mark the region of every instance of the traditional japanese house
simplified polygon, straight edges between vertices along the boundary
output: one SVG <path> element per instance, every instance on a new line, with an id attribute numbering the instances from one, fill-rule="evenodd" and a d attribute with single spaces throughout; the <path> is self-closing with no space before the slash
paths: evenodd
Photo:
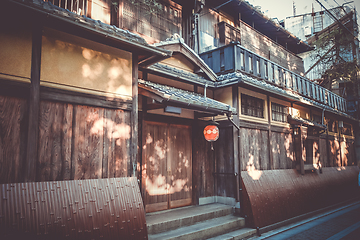
<path id="1" fill-rule="evenodd" d="M 353 140 L 358 122 L 347 114 L 345 100 L 337 95 L 303 77 L 304 69 L 302 59 L 295 54 L 311 50 L 309 45 L 294 36 L 245 1 L 238 1 L 161 1 L 75 1 L 79 6 L 56 1 L 51 4 L 39 0 L 25 1 L 8 0 L 2 3 L 2 36 L 1 66 L 1 108 L 0 123 L 3 129 L 16 129 L 1 132 L 2 142 L 0 160 L 3 164 L 2 184 L 27 181 L 70 180 L 127 176 L 136 176 L 139 182 L 142 200 L 148 213 L 147 221 L 161 210 L 192 206 L 221 203 L 231 206 L 224 212 L 207 212 L 218 229 L 202 231 L 209 237 L 244 227 L 243 218 L 221 216 L 231 213 L 233 208 L 244 217 L 248 226 L 259 228 L 354 197 L 357 172 Z M 152 234 L 159 232 L 160 225 L 167 225 L 171 229 L 204 220 L 202 215 L 190 219 L 183 216 L 168 222 L 148 226 Z M 210 124 L 217 125 L 220 130 L 219 139 L 212 143 L 205 140 L 203 135 L 204 127 Z M 23 43 L 21 49 L 15 40 Z"/>
<path id="2" fill-rule="evenodd" d="M 171 56 L 171 52 L 151 46 L 140 36 L 91 18 L 92 14 L 98 13 L 100 1 L 93 1 L 86 4 L 93 13 L 76 14 L 85 10 L 74 3 L 59 7 L 44 1 L 9 1 L 0 1 L 0 181 L 1 185 L 0 228 L 0 239 L 28 238 L 34 235 L 47 235 L 61 239 L 67 236 L 71 239 L 88 234 L 104 236 L 108 239 L 117 238 L 121 235 L 126 238 L 144 239 L 147 235 L 144 211 L 137 181 L 138 107 L 138 67 L 143 62 L 149 64 Z M 13 235 L 22 233 L 31 234 L 26 236 Z M 106 226 L 111 223 L 113 232 Z M 126 214 L 119 214 L 120 207 Z"/>
<path id="3" fill-rule="evenodd" d="M 215 99 L 228 104 L 237 109 L 238 115 L 231 118 L 238 129 L 225 118 L 215 118 L 220 124 L 220 133 L 228 136 L 214 145 L 217 163 L 226 163 L 227 167 L 217 164 L 214 172 L 221 173 L 233 172 L 242 182 L 238 200 L 237 193 L 230 193 L 218 183 L 215 195 L 233 197 L 240 202 L 240 209 L 247 217 L 247 224 L 258 227 L 262 227 L 354 197 L 353 190 L 356 185 L 356 180 L 358 160 L 355 155 L 355 146 L 354 142 L 359 121 L 347 114 L 346 99 L 324 88 L 304 77 L 304 68 L 303 61 L 297 54 L 312 50 L 310 46 L 283 28 L 280 24 L 265 16 L 259 9 L 244 1 L 210 1 L 195 1 L 195 4 L 187 4 L 183 1 L 175 1 L 182 3 L 183 19 L 183 38 L 193 48 L 218 76 L 214 93 Z M 230 176 L 217 176 L 216 181 L 237 184 Z M 224 159 L 216 153 L 226 151 L 232 151 L 231 157 Z"/>

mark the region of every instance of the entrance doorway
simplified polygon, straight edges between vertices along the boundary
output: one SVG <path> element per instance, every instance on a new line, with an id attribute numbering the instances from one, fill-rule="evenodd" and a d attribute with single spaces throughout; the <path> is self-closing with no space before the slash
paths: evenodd
<path id="1" fill-rule="evenodd" d="M 192 203 L 192 147 L 191 126 L 151 122 L 146 121 L 143 127 L 142 152 L 142 179 L 144 191 L 144 200 L 146 212 L 151 212 L 173 208 L 189 205 Z"/>

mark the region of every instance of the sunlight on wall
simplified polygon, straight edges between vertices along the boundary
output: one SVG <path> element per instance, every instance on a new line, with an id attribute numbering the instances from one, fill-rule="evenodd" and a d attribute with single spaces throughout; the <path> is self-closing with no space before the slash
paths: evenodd
<path id="1" fill-rule="evenodd" d="M 262 174 L 262 171 L 255 169 L 255 166 L 251 165 L 253 166 L 247 166 L 247 172 L 249 175 L 253 180 L 259 180 Z"/>
<path id="2" fill-rule="evenodd" d="M 164 148 L 164 142 L 162 139 L 157 141 L 156 140 L 154 148 L 155 152 L 155 153 L 159 158 L 160 159 L 165 159 L 167 150 L 168 149 Z"/>
<path id="3" fill-rule="evenodd" d="M 246 169 L 249 175 L 253 180 L 257 180 L 260 179 L 261 175 L 262 175 L 262 171 L 257 170 L 255 167 L 254 162 L 254 156 L 250 154 L 249 155 L 249 160 L 247 164 Z"/>
<path id="4" fill-rule="evenodd" d="M 166 183 L 166 177 L 162 175 L 157 175 L 159 176 L 155 176 L 150 179 L 148 175 L 145 180 L 146 184 L 146 190 L 150 196 L 155 195 L 163 195 L 167 194 L 167 190 L 169 189 L 169 184 Z"/>
<path id="5" fill-rule="evenodd" d="M 284 146 L 285 144 L 286 154 L 287 158 L 291 159 L 291 161 L 295 161 L 293 151 L 292 153 L 291 145 L 293 141 L 292 136 L 291 134 L 287 134 L 286 136 L 285 134 L 285 142 Z"/>
<path id="6" fill-rule="evenodd" d="M 104 134 L 104 129 L 107 129 L 107 136 L 105 136 L 109 139 L 116 139 L 116 143 L 119 147 L 121 145 L 120 140 L 121 139 L 130 139 L 130 126 L 124 123 L 115 123 L 113 120 L 101 118 L 96 120 L 95 121 L 91 129 L 90 128 L 90 133 L 94 135 L 100 135 L 100 136 Z M 90 122 L 99 117 L 97 116 L 93 116 L 89 115 L 87 118 L 87 122 Z"/>
<path id="7" fill-rule="evenodd" d="M 52 83 L 55 87 L 59 86 L 59 88 L 72 87 L 74 91 L 86 91 L 97 92 L 101 95 L 115 96 L 119 98 L 129 99 L 132 95 L 132 58 L 131 53 L 116 48 L 100 45 L 88 40 L 73 36 L 53 30 L 45 29 L 42 41 L 41 84 Z"/>
<path id="8" fill-rule="evenodd" d="M 110 9 L 108 5 L 108 1 L 106 1 L 92 0 L 91 2 L 90 0 L 91 8 L 91 17 L 92 19 L 99 20 L 104 23 L 109 24 L 110 24 Z"/>
<path id="9" fill-rule="evenodd" d="M 170 187 L 168 193 L 170 194 L 174 194 L 172 193 L 183 191 L 187 192 L 189 191 L 189 187 L 187 185 L 188 180 L 186 179 L 178 179 L 174 181 L 173 181 L 171 186 Z"/>

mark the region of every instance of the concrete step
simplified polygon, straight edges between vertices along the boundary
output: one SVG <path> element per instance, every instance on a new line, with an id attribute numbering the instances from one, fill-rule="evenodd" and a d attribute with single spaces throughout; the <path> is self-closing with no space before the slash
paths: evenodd
<path id="1" fill-rule="evenodd" d="M 234 231 L 232 230 L 243 228 L 245 225 L 245 218 L 237 217 L 232 215 L 228 215 L 222 217 L 214 218 L 204 221 L 199 222 L 190 226 L 183 227 L 173 230 L 156 234 L 151 234 L 148 236 L 149 240 L 184 240 L 193 239 L 191 240 L 200 239 L 205 239 L 223 234 L 229 232 Z"/>
<path id="2" fill-rule="evenodd" d="M 247 228 L 244 228 L 237 230 L 227 233 L 211 238 L 207 239 L 210 240 L 236 240 L 247 239 L 252 237 L 256 235 L 256 229 Z"/>
<path id="3" fill-rule="evenodd" d="M 214 203 L 215 204 L 210 204 L 198 206 L 191 206 L 180 208 L 146 214 L 146 218 L 148 234 L 155 234 L 172 230 L 182 227 L 187 226 L 203 221 L 232 214 L 234 210 L 231 206 L 222 204 Z"/>

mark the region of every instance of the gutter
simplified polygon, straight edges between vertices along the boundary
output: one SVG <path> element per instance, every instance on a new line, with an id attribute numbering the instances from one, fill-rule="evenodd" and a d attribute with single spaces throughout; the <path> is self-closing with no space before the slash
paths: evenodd
<path id="1" fill-rule="evenodd" d="M 242 187 L 241 166 L 240 152 L 239 145 L 240 131 L 240 127 L 235 124 L 232 119 L 231 119 L 229 114 L 227 114 L 227 117 L 230 122 L 238 131 L 238 145 L 237 143 L 238 151 L 238 156 L 239 166 L 238 173 L 234 172 L 236 179 L 236 187 L 237 191 L 236 192 L 236 196 L 239 202 L 240 206 L 240 216 L 243 216 L 243 195 L 242 191 L 243 191 Z"/>

